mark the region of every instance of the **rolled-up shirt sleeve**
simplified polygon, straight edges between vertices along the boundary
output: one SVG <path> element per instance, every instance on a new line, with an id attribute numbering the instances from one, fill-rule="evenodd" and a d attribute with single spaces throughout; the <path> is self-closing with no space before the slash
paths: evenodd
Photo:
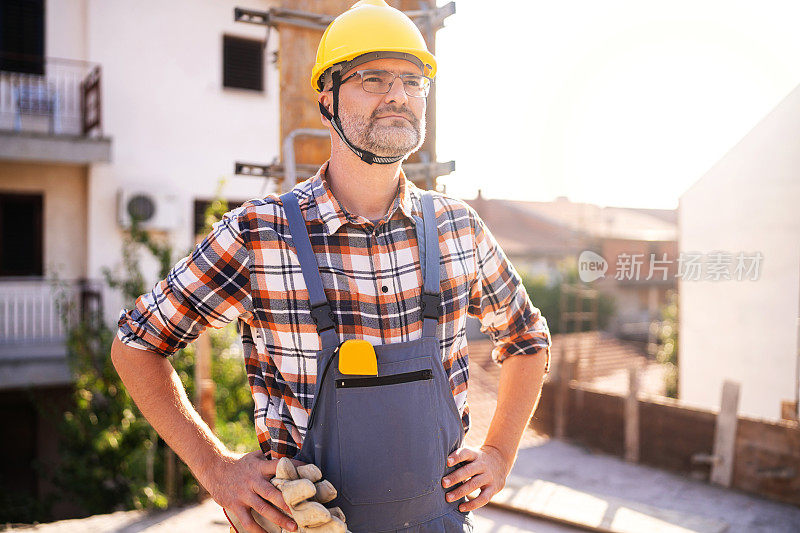
<path id="1" fill-rule="evenodd" d="M 471 287 L 469 300 L 468 313 L 481 321 L 480 330 L 493 340 L 492 360 L 500 366 L 507 357 L 520 355 L 546 357 L 545 374 L 550 371 L 550 359 L 551 335 L 545 318 L 533 304 L 523 284 L 520 276 L 514 268 L 488 228 L 475 211 L 470 208 L 475 221 L 475 247 L 477 266 L 477 275 Z"/>
<path id="2" fill-rule="evenodd" d="M 250 288 L 249 253 L 241 234 L 239 223 L 243 205 L 225 214 L 190 254 L 182 259 L 171 268 L 166 278 L 156 283 L 152 290 L 136 298 L 132 309 L 121 309 L 118 321 L 118 338 L 126 345 L 155 352 L 168 357 L 194 340 L 209 326 L 218 329 L 240 317 L 248 321 L 252 316 L 252 300 Z"/>

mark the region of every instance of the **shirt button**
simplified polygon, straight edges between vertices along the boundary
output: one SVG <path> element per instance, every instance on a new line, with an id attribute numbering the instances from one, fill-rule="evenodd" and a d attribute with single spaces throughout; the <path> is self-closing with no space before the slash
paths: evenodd
<path id="1" fill-rule="evenodd" d="M 383 293 L 385 293 L 389 291 L 388 286 L 384 285 L 381 289 Z"/>

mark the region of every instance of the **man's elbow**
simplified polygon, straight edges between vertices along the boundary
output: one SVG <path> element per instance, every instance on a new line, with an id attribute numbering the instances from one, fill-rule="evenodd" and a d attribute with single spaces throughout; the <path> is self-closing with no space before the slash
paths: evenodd
<path id="1" fill-rule="evenodd" d="M 141 365 L 150 363 L 162 365 L 165 358 L 159 354 L 153 351 L 136 348 L 126 344 L 117 336 L 114 337 L 110 351 L 110 355 L 112 363 L 117 372 L 121 377 L 124 372 L 132 368 L 141 367 Z"/>
<path id="2" fill-rule="evenodd" d="M 115 336 L 111 345 L 110 354 L 111 360 L 118 372 L 119 372 L 119 363 L 124 359 L 123 353 L 129 349 L 130 347 L 123 343 L 118 336 Z"/>

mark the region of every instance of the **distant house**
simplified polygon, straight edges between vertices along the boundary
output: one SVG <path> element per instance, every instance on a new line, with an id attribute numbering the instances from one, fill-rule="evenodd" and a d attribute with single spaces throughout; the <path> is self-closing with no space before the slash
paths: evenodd
<path id="1" fill-rule="evenodd" d="M 517 202 L 501 199 L 488 199 L 483 197 L 480 191 L 475 199 L 465 201 L 479 214 L 517 270 L 522 271 L 533 276 L 545 276 L 549 282 L 557 282 L 559 278 L 558 264 L 566 259 L 577 257 L 586 246 L 586 240 L 582 235 L 558 221 L 540 214 L 527 206 L 527 202 Z"/>
<path id="2" fill-rule="evenodd" d="M 187 253 L 194 244 L 202 207 L 215 196 L 220 177 L 232 175 L 235 160 L 261 162 L 274 160 L 280 149 L 277 70 L 271 48 L 264 49 L 265 28 L 234 22 L 233 12 L 240 2 L 231 0 L 191 4 L 167 2 L 122 3 L 10 0 L 2 2 L 0 57 L 0 421 L 5 437 L 0 445 L 2 460 L 0 479 L 13 481 L 14 493 L 41 494 L 43 487 L 31 467 L 31 460 L 56 455 L 53 421 L 38 417 L 28 395 L 49 401 L 67 399 L 71 379 L 66 360 L 65 331 L 49 279 L 56 276 L 65 282 L 65 297 L 80 310 L 102 309 L 106 323 L 114 326 L 123 303 L 118 293 L 103 290 L 102 268 L 122 265 L 121 250 L 130 208 L 152 216 L 145 226 L 168 237 L 177 254 Z M 270 192 L 263 178 L 232 177 L 226 185 L 223 196 L 238 203 Z M 156 261 L 143 253 L 142 269 L 148 283 L 155 283 Z M 265 10 L 275 3 L 253 0 L 247 6 Z"/>
<path id="3" fill-rule="evenodd" d="M 609 263 L 605 277 L 590 283 L 616 299 L 617 313 L 611 324 L 612 331 L 620 336 L 646 341 L 650 322 L 660 318 L 659 311 L 666 300 L 666 290 L 676 287 L 675 277 L 677 265 L 677 214 L 675 210 L 596 206 L 592 204 L 572 202 L 563 196 L 551 202 L 521 201 L 483 198 L 480 193 L 477 198 L 467 201 L 481 216 L 517 269 L 533 275 L 542 274 L 553 283 L 561 280 L 557 266 L 562 263 L 575 266 L 582 251 L 589 250 L 601 255 Z M 631 263 L 635 268 L 626 273 L 621 273 L 617 263 L 626 257 L 631 257 Z M 651 274 L 650 269 L 653 260 L 664 267 L 663 272 L 657 269 Z"/>
<path id="4" fill-rule="evenodd" d="M 204 209 L 217 195 L 221 178 L 227 179 L 221 194 L 230 208 L 290 186 L 292 160 L 297 181 L 310 177 L 329 154 L 328 133 L 321 126 L 315 96 L 307 80 L 326 22 L 320 12 L 345 10 L 353 0 L 297 8 L 275 0 L 184 2 L 140 1 L 136 3 L 38 0 L 3 0 L 0 4 L 0 306 L 0 426 L 13 437 L 0 440 L 0 456 L 16 458 L 0 465 L 0 492 L 11 489 L 15 494 L 41 496 L 45 488 L 31 466 L 33 458 L 48 459 L 58 453 L 52 420 L 36 415 L 34 400 L 68 402 L 72 378 L 67 365 L 64 327 L 52 278 L 63 281 L 64 302 L 74 305 L 73 322 L 79 314 L 96 309 L 114 329 L 121 307 L 130 305 L 119 292 L 105 290 L 103 268 L 122 271 L 122 247 L 132 212 L 146 219 L 142 227 L 173 246 L 173 264 L 191 251 L 202 234 Z M 435 115 L 433 105 L 428 109 L 428 140 L 403 165 L 409 180 L 431 189 L 436 177 L 451 172 L 455 163 L 435 160 Z M 414 16 L 430 40 L 452 9 L 410 0 L 392 3 Z M 159 280 L 157 260 L 143 252 L 140 266 L 148 289 Z M 281 158 L 283 149 L 297 148 L 297 157 Z M 12 479 L 13 489 L 2 485 Z"/>
<path id="5" fill-rule="evenodd" d="M 719 408 L 723 380 L 733 380 L 741 385 L 739 406 L 741 414 L 768 419 L 780 419 L 782 404 L 797 414 L 796 402 L 800 391 L 800 257 L 800 111 L 800 90 L 799 86 L 785 98 L 716 164 L 680 197 L 680 252 L 697 256 L 702 266 L 693 278 L 680 280 L 679 396 L 682 400 L 706 408 Z"/>

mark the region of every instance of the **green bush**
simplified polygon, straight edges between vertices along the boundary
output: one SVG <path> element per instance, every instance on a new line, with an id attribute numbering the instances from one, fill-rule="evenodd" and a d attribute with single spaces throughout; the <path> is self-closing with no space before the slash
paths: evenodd
<path id="1" fill-rule="evenodd" d="M 66 344 L 69 364 L 74 378 L 71 406 L 67 412 L 57 412 L 46 402 L 36 401 L 37 408 L 51 420 L 57 420 L 60 461 L 53 465 L 36 465 L 39 475 L 53 483 L 58 499 L 72 501 L 89 514 L 95 514 L 134 509 L 164 509 L 168 504 L 165 489 L 165 444 L 138 409 L 122 383 L 111 361 L 110 349 L 118 327 L 104 324 L 101 316 L 87 316 L 80 320 L 68 319 L 76 314 L 62 290 L 60 298 L 68 331 Z M 213 355 L 212 375 L 216 388 L 216 432 L 227 447 L 237 451 L 249 451 L 258 448 L 253 421 L 253 406 L 235 323 L 218 330 L 209 329 Z M 138 245 L 143 245 L 159 262 L 161 279 L 165 278 L 173 263 L 172 249 L 167 244 L 156 242 L 135 223 L 123 244 L 124 275 L 118 277 L 107 268 L 102 269 L 109 288 L 120 290 L 126 298 L 127 308 L 131 308 L 136 297 L 148 291 L 139 267 Z M 170 360 L 191 399 L 195 394 L 195 347 L 190 345 L 175 353 Z M 200 488 L 187 468 L 180 467 L 177 491 L 179 500 L 195 500 Z M 206 230 L 227 211 L 227 205 L 218 199 L 206 210 Z M 50 515 L 52 498 L 37 511 L 33 520 L 46 521 Z M 21 519 L 9 517 L 9 522 Z"/>
<path id="2" fill-rule="evenodd" d="M 155 454 L 148 462 L 148 452 L 158 445 L 155 433 L 136 407 L 120 380 L 108 356 L 116 330 L 111 330 L 98 319 L 94 323 L 83 321 L 69 332 L 68 352 L 71 369 L 75 380 L 72 409 L 64 413 L 60 420 L 59 433 L 60 462 L 53 471 L 52 480 L 62 498 L 67 496 L 90 514 L 105 513 L 117 509 L 166 508 L 166 499 L 161 488 L 163 473 L 162 454 Z M 153 475 L 148 477 L 148 469 Z"/>
<path id="3" fill-rule="evenodd" d="M 656 360 L 666 366 L 666 396 L 678 399 L 678 292 L 670 289 L 667 293 L 667 301 L 661 310 L 661 321 L 658 327 L 657 335 L 659 343 L 656 352 Z"/>
<path id="4" fill-rule="evenodd" d="M 588 288 L 592 287 L 580 282 L 576 266 L 564 264 L 559 265 L 560 279 L 558 283 L 549 283 L 545 275 L 532 276 L 524 272 L 520 272 L 523 283 L 532 302 L 541 312 L 546 319 L 551 334 L 576 331 L 574 322 L 569 323 L 567 332 L 566 325 L 561 324 L 561 311 L 562 287 L 566 284 L 573 285 L 582 285 Z M 615 302 L 612 296 L 600 292 L 598 304 L 598 326 L 601 330 L 606 328 L 615 311 Z M 591 307 L 589 301 L 582 301 L 583 308 L 578 309 L 574 295 L 568 294 L 566 300 L 569 311 L 590 311 Z M 589 321 L 584 321 L 578 331 L 589 331 L 591 327 Z"/>

